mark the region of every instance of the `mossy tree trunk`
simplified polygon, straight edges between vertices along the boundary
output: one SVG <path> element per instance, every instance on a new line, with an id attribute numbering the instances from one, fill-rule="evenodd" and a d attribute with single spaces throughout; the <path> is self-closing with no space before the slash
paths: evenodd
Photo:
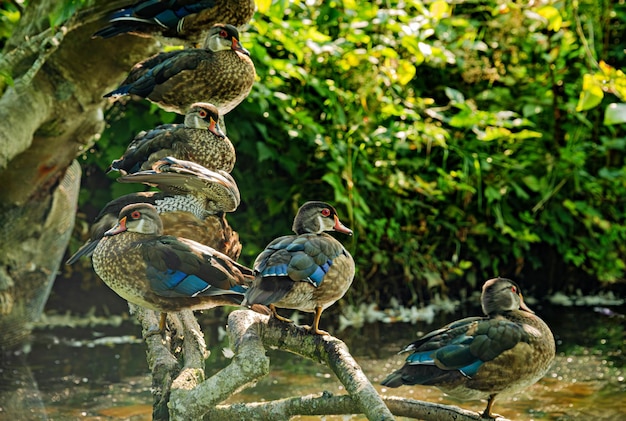
<path id="1" fill-rule="evenodd" d="M 40 316 L 60 264 L 73 227 L 80 180 L 80 168 L 74 160 L 83 151 L 89 148 L 104 128 L 103 109 L 108 103 L 101 97 L 106 90 L 115 86 L 134 63 L 152 54 L 155 48 L 154 40 L 128 36 L 105 41 L 90 38 L 101 23 L 100 18 L 117 5 L 103 0 L 90 10 L 75 15 L 63 26 L 54 29 L 48 26 L 48 18 L 60 2 L 52 0 L 29 3 L 16 29 L 6 44 L 0 57 L 0 75 L 10 75 L 5 85 L 0 84 L 0 225 L 0 347 L 9 349 L 19 345 L 29 334 L 29 324 Z"/>

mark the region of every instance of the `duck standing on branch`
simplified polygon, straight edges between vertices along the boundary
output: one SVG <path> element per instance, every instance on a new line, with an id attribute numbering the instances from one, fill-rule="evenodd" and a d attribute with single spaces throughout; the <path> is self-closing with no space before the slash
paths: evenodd
<path id="1" fill-rule="evenodd" d="M 181 160 L 168 156 L 153 163 L 151 170 L 145 170 L 119 177 L 116 181 L 124 183 L 141 183 L 158 188 L 164 192 L 176 194 L 191 194 L 197 197 L 201 197 L 205 200 L 204 205 L 206 210 L 213 213 L 222 212 L 234 212 L 240 204 L 240 193 L 234 178 L 228 173 L 221 170 L 213 171 L 207 169 L 203 166 L 191 161 Z"/>
<path id="2" fill-rule="evenodd" d="M 381 384 L 385 386 L 396 387 L 403 385 L 434 385 L 450 395 L 463 399 L 488 399 L 486 410 L 480 415 L 484 418 L 495 418 L 491 411 L 496 395 L 503 393 L 512 393 L 523 389 L 535 383 L 544 376 L 555 356 L 555 341 L 549 327 L 526 306 L 518 285 L 509 279 L 496 278 L 487 281 L 483 286 L 481 302 L 485 317 L 470 317 L 449 324 L 424 336 L 406 347 L 402 352 L 412 352 L 404 366 L 391 374 Z"/>
<path id="3" fill-rule="evenodd" d="M 211 171 L 195 163 L 167 157 L 152 164 L 155 169 L 138 172 L 118 178 L 122 182 L 140 182 L 158 188 L 163 191 L 140 192 L 128 194 L 112 200 L 100 211 L 91 227 L 89 240 L 67 260 L 66 264 L 74 264 L 81 256 L 90 256 L 105 232 L 116 224 L 121 209 L 128 205 L 136 203 L 147 203 L 155 207 L 161 218 L 165 234 L 187 238 L 209 246 L 235 259 L 239 257 L 242 247 L 237 233 L 233 231 L 227 222 L 224 213 L 235 211 L 240 203 L 240 194 L 236 183 L 228 173 Z"/>
<path id="4" fill-rule="evenodd" d="M 294 309 L 315 314 L 311 332 L 322 335 L 329 335 L 324 331 L 319 329 L 319 323 L 322 312 L 342 297 L 351 285 L 355 274 L 355 266 L 353 258 L 340 242 L 324 232 L 335 230 L 352 236 L 352 231 L 341 223 L 333 206 L 323 202 L 311 201 L 301 206 L 294 220 L 293 229 L 296 235 L 282 236 L 269 243 L 265 249 L 256 259 L 254 265 L 255 281 L 246 293 L 243 305 L 252 305 L 257 304 L 268 305 L 274 317 L 281 321 L 292 322 L 277 314 L 276 307 Z"/>
<path id="5" fill-rule="evenodd" d="M 143 0 L 113 12 L 108 19 L 109 24 L 95 33 L 93 37 L 109 38 L 126 33 L 146 37 L 155 35 L 187 41 L 196 42 L 208 28 L 217 23 L 230 24 L 241 29 L 250 21 L 255 11 L 255 0 L 208 0 L 204 1 L 180 0 Z"/>
<path id="6" fill-rule="evenodd" d="M 236 160 L 235 150 L 231 142 L 221 129 L 218 122 L 219 114 L 215 106 L 205 103 L 194 103 L 188 111 L 183 124 L 166 124 L 158 126 L 151 130 L 139 132 L 130 143 L 122 157 L 112 162 L 108 171 L 116 170 L 125 175 L 143 170 L 150 170 L 154 162 L 165 157 L 169 156 L 182 160 L 192 161 L 214 171 L 219 170 L 231 172 Z"/>
<path id="7" fill-rule="evenodd" d="M 237 305 L 241 304 L 245 290 L 254 277 L 252 270 L 235 262 L 227 256 L 207 246 L 185 238 L 163 235 L 163 226 L 156 209 L 150 204 L 140 203 L 126 206 L 120 212 L 117 224 L 111 229 L 105 232 L 94 251 L 92 258 L 94 270 L 103 281 L 120 296 L 130 302 L 143 307 L 161 312 L 160 331 L 164 331 L 166 313 L 185 309 L 202 310 L 225 305 Z"/>
<path id="8" fill-rule="evenodd" d="M 183 114 L 196 102 L 205 102 L 215 104 L 221 116 L 228 113 L 247 97 L 252 87 L 256 74 L 254 65 L 250 58 L 249 53 L 240 43 L 238 30 L 233 25 L 216 24 L 209 31 L 203 47 L 186 49 L 159 53 L 135 65 L 120 87 L 103 96 L 116 98 L 126 95 L 131 95 L 152 101 L 167 111 Z"/>

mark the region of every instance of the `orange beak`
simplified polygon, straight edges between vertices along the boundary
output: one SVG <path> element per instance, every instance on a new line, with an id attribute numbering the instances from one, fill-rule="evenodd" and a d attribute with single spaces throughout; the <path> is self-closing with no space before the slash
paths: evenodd
<path id="1" fill-rule="evenodd" d="M 208 130 L 214 134 L 215 135 L 221 138 L 225 138 L 226 136 L 221 129 L 217 122 L 212 118 L 210 120 L 210 124 L 208 128 Z"/>
<path id="2" fill-rule="evenodd" d="M 232 39 L 232 47 L 231 47 L 233 50 L 238 51 L 246 55 L 250 56 L 250 54 L 248 50 L 243 47 L 239 41 L 234 36 Z"/>
<path id="3" fill-rule="evenodd" d="M 112 236 L 118 234 L 127 230 L 126 223 L 127 218 L 123 217 L 115 226 L 104 233 L 104 236 Z"/>
<path id="4" fill-rule="evenodd" d="M 333 228 L 336 231 L 344 233 L 348 235 L 353 235 L 353 231 L 349 229 L 349 228 L 342 224 L 337 215 L 334 216 L 335 224 Z"/>

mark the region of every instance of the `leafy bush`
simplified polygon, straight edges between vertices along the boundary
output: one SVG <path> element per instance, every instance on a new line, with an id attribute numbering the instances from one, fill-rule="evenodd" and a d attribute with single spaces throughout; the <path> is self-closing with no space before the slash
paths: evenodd
<path id="1" fill-rule="evenodd" d="M 242 40 L 255 61 L 259 78 L 248 100 L 225 117 L 229 135 L 239 154 L 234 174 L 242 193 L 242 207 L 228 218 L 244 242 L 242 261 L 248 265 L 271 238 L 288 233 L 297 207 L 306 200 L 319 199 L 335 203 L 344 222 L 356 231 L 353 239 L 344 241 L 357 260 L 358 272 L 351 296 L 357 301 L 374 296 L 384 301 L 393 296 L 402 296 L 406 304 L 423 301 L 432 293 L 468 283 L 473 287 L 495 274 L 528 279 L 527 283 L 542 289 L 574 287 L 593 288 L 625 279 L 626 261 L 624 101 L 626 78 L 616 65 L 625 61 L 620 41 L 626 22 L 625 6 L 609 2 L 599 9 L 595 1 L 537 3 L 531 6 L 503 0 L 450 5 L 444 1 L 263 1 L 257 1 L 259 11 Z M 134 133 L 115 138 L 123 148 Z"/>

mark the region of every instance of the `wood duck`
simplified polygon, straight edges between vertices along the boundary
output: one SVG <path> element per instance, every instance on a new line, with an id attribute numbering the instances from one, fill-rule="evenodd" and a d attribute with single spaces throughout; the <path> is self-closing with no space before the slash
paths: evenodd
<path id="1" fill-rule="evenodd" d="M 352 231 L 341 223 L 333 206 L 323 202 L 313 201 L 304 204 L 298 211 L 293 224 L 294 235 L 282 236 L 269 243 L 265 249 L 256 259 L 254 264 L 255 278 L 253 285 L 247 292 L 243 305 L 263 304 L 268 305 L 274 317 L 285 322 L 292 321 L 278 315 L 275 307 L 295 309 L 314 313 L 314 320 L 311 329 L 316 334 L 325 335 L 329 333 L 319 329 L 319 323 L 322 312 L 344 295 L 352 283 L 355 273 L 355 265 L 352 257 L 339 241 L 324 232 L 335 230 L 352 236 Z"/>
<path id="2" fill-rule="evenodd" d="M 170 38 L 176 38 L 193 42 L 200 38 L 205 31 L 217 23 L 229 24 L 241 28 L 250 21 L 255 11 L 255 0 L 219 0 L 201 1 L 179 0 L 143 0 L 127 6 L 112 13 L 108 19 L 109 24 L 95 33 L 93 37 L 109 38 L 122 34 L 129 33 L 140 36 L 146 36 L 159 35 Z"/>
<path id="3" fill-rule="evenodd" d="M 124 207 L 120 212 L 117 224 L 106 232 L 95 248 L 92 258 L 94 270 L 103 281 L 120 296 L 128 301 L 143 307 L 162 312 L 160 330 L 165 328 L 165 313 L 179 311 L 183 309 L 200 310 L 225 305 L 239 305 L 243 298 L 243 293 L 254 277 L 252 270 L 235 262 L 227 256 L 207 246 L 185 238 L 163 235 L 163 226 L 156 209 L 148 203 L 136 203 Z"/>
<path id="4" fill-rule="evenodd" d="M 464 399 L 488 399 L 487 406 L 481 416 L 485 418 L 495 418 L 491 411 L 496 395 L 518 391 L 535 383 L 545 375 L 555 355 L 555 342 L 549 327 L 526 306 L 518 285 L 509 279 L 496 278 L 487 281 L 483 286 L 481 300 L 484 317 L 470 317 L 449 324 L 424 336 L 406 347 L 400 352 L 412 352 L 404 366 L 389 375 L 381 384 L 390 387 L 398 387 L 402 385 L 434 385 L 449 394 Z"/>
<path id="5" fill-rule="evenodd" d="M 152 130 L 140 132 L 131 142 L 122 157 L 112 162 L 109 171 L 117 170 L 124 174 L 150 169 L 155 161 L 168 156 L 183 160 L 189 160 L 201 165 L 210 170 L 220 170 L 231 172 L 236 161 L 235 149 L 218 124 L 219 114 L 217 110 L 212 104 L 200 103 L 194 103 L 186 114 L 184 124 L 167 124 L 158 126 Z"/>
<path id="6" fill-rule="evenodd" d="M 211 171 L 200 165 L 190 161 L 180 160 L 169 156 L 155 162 L 150 170 L 141 171 L 119 177 L 117 181 L 124 183 L 141 183 L 158 188 L 164 192 L 176 194 L 191 194 L 204 200 L 204 209 L 210 213 L 227 212 L 234 212 L 240 204 L 240 194 L 237 184 L 231 175 L 223 171 Z"/>
<path id="7" fill-rule="evenodd" d="M 206 199 L 190 194 L 177 194 L 162 192 L 151 191 L 134 193 L 119 197 L 108 203 L 98 214 L 90 228 L 90 236 L 86 243 L 82 246 L 65 262 L 69 265 L 74 264 L 78 259 L 84 256 L 91 256 L 98 243 L 103 237 L 105 232 L 115 226 L 121 209 L 128 205 L 138 203 L 147 203 L 155 207 L 162 221 L 164 234 L 187 238 L 206 245 L 223 253 L 235 260 L 239 258 L 242 247 L 238 235 L 227 222 L 224 212 L 212 213 L 206 209 Z"/>
<path id="8" fill-rule="evenodd" d="M 165 110 L 183 114 L 196 102 L 205 102 L 214 104 L 221 115 L 226 114 L 247 97 L 253 85 L 256 73 L 248 52 L 240 43 L 238 30 L 232 25 L 217 24 L 211 28 L 202 48 L 193 48 L 159 53 L 135 65 L 120 87 L 103 96 L 116 98 L 125 95 L 132 95 L 150 100 Z"/>

